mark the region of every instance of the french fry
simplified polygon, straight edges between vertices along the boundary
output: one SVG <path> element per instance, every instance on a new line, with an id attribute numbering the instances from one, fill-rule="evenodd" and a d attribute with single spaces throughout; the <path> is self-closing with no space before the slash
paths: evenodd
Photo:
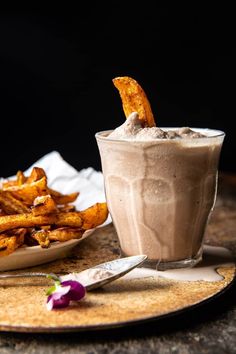
<path id="1" fill-rule="evenodd" d="M 31 184 L 29 183 L 35 182 L 39 180 L 44 177 L 47 179 L 45 172 L 42 168 L 37 167 L 33 167 L 33 168 L 30 175 L 26 180 L 26 183 Z"/>
<path id="2" fill-rule="evenodd" d="M 17 199 L 25 203 L 26 205 L 30 206 L 34 203 L 33 202 L 36 197 L 48 194 L 47 184 L 47 180 L 45 176 L 40 179 L 34 182 L 30 183 L 25 183 L 19 186 L 12 186 L 4 187 L 3 190 L 11 192 L 12 195 Z"/>
<path id="3" fill-rule="evenodd" d="M 23 213 L 21 214 L 1 216 L 0 221 L 0 232 L 17 228 L 22 227 L 34 227 L 44 225 L 68 226 L 77 228 L 81 228 L 85 230 L 91 229 L 96 227 L 102 224 L 106 219 L 108 215 L 107 203 L 97 203 L 83 211 L 73 212 L 64 212 L 52 214 L 35 216 L 32 214 Z"/>
<path id="4" fill-rule="evenodd" d="M 55 200 L 56 204 L 58 204 L 63 205 L 61 204 L 66 204 L 74 202 L 77 198 L 79 194 L 79 192 L 75 192 L 70 194 L 65 195 L 61 193 L 50 188 L 48 190 L 53 199 Z"/>
<path id="5" fill-rule="evenodd" d="M 34 199 L 33 205 L 31 208 L 33 216 L 44 215 L 57 212 L 58 210 L 55 202 L 51 196 L 52 195 L 47 195 L 43 196 L 40 196 Z"/>
<path id="6" fill-rule="evenodd" d="M 0 189 L 0 256 L 6 256 L 10 254 L 23 244 L 30 246 L 39 245 L 43 248 L 49 248 L 52 241 L 64 242 L 68 240 L 81 238 L 86 230 L 97 227 L 105 221 L 108 215 L 108 211 L 106 203 L 99 203 L 95 204 L 83 211 L 76 211 L 76 207 L 72 204 L 77 198 L 80 193 L 63 194 L 47 186 L 47 177 L 44 170 L 38 167 L 34 167 L 31 172 L 30 176 L 26 177 L 22 171 L 18 171 L 15 179 L 2 182 Z"/>
<path id="7" fill-rule="evenodd" d="M 10 254 L 14 252 L 18 247 L 17 241 L 17 237 L 16 236 L 13 236 L 9 237 L 4 237 L 1 239 L 0 240 L 0 257 L 9 255 Z"/>
<path id="8" fill-rule="evenodd" d="M 0 219 L 0 233 L 9 230 L 16 228 L 23 227 L 34 227 L 46 225 L 65 226 L 77 227 L 79 228 L 82 226 L 83 222 L 79 212 L 63 212 L 59 213 L 35 216 L 32 214 L 28 214 L 24 213 L 20 214 L 2 216 Z"/>
<path id="9" fill-rule="evenodd" d="M 16 177 L 17 177 L 16 183 L 17 185 L 21 185 L 25 183 L 26 179 L 26 178 L 23 172 L 19 170 L 17 173 Z"/>
<path id="10" fill-rule="evenodd" d="M 118 89 L 122 102 L 123 108 L 126 118 L 133 112 L 138 112 L 139 118 L 142 122 L 144 127 L 152 127 L 156 126 L 155 120 L 152 111 L 151 106 L 145 93 L 141 86 L 138 83 L 138 82 L 130 77 L 125 76 L 123 77 L 117 77 L 112 80 L 114 85 Z"/>
<path id="11" fill-rule="evenodd" d="M 7 180 L 2 182 L 3 189 L 4 188 L 6 188 L 12 186 L 17 186 L 21 185 L 26 182 L 26 177 L 25 177 L 23 172 L 19 170 L 16 175 L 16 179 L 14 180 Z"/>
<path id="12" fill-rule="evenodd" d="M 9 234 L 0 235 L 0 257 L 5 256 L 6 256 L 12 253 L 24 243 L 24 238 L 26 230 L 24 229 L 20 229 L 15 232 L 15 235 L 11 236 L 7 235 Z"/>
<path id="13" fill-rule="evenodd" d="M 48 231 L 41 229 L 43 230 L 38 230 L 31 233 L 31 237 L 38 242 L 39 245 L 43 248 L 49 248 L 50 244 L 49 233 Z"/>
<path id="14" fill-rule="evenodd" d="M 1 208 L 5 211 L 6 214 L 25 213 L 30 212 L 30 208 L 29 208 L 22 202 L 14 197 L 11 193 L 7 191 L 2 191 L 0 188 L 0 204 Z"/>
<path id="15" fill-rule="evenodd" d="M 69 204 L 65 204 L 67 205 L 63 205 L 58 207 L 59 212 L 69 212 L 76 211 L 76 209 L 75 205 Z"/>
<path id="16" fill-rule="evenodd" d="M 18 247 L 22 245 L 24 242 L 24 238 L 27 232 L 27 229 L 25 228 L 19 228 L 15 230 L 11 230 L 9 233 L 9 235 L 12 235 L 17 237 L 17 241 Z"/>
<path id="17" fill-rule="evenodd" d="M 108 214 L 108 210 L 107 205 L 106 203 L 97 203 L 83 211 L 80 212 L 81 219 L 83 220 L 82 227 L 85 230 L 91 229 L 96 227 L 104 223 L 107 218 Z"/>
<path id="18" fill-rule="evenodd" d="M 5 189 L 11 186 L 16 186 L 17 184 L 17 180 L 4 180 L 1 182 L 1 186 L 4 190 Z"/>
<path id="19" fill-rule="evenodd" d="M 64 227 L 62 228 L 58 228 L 51 231 L 49 231 L 48 236 L 50 241 L 57 241 L 64 242 L 73 239 L 79 239 L 83 236 L 84 230 L 83 230 L 79 228 L 74 228 Z"/>

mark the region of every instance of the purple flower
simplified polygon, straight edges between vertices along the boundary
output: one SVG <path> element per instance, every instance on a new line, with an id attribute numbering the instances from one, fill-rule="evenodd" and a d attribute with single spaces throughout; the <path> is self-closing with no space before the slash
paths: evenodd
<path id="1" fill-rule="evenodd" d="M 50 310 L 58 308 L 63 308 L 69 306 L 71 300 L 72 301 L 79 301 L 85 296 L 86 292 L 85 288 L 82 284 L 77 281 L 73 280 L 67 280 L 62 282 L 61 283 L 57 281 L 54 286 L 49 289 L 47 293 L 47 295 L 49 295 L 47 299 L 47 309 Z"/>

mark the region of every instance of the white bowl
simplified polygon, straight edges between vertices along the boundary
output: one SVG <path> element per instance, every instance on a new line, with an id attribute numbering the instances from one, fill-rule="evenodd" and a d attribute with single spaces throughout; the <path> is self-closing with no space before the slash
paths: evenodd
<path id="1" fill-rule="evenodd" d="M 90 235 L 94 230 L 94 229 L 85 232 L 82 238 L 78 239 L 73 239 L 68 241 L 62 242 L 57 242 L 51 243 L 50 248 L 43 248 L 40 246 L 25 247 L 21 247 L 9 255 L 8 256 L 0 257 L 0 272 L 3 271 L 13 270 L 25 268 L 34 266 L 46 263 L 53 261 L 57 259 L 64 258 L 70 253 L 71 249 Z"/>

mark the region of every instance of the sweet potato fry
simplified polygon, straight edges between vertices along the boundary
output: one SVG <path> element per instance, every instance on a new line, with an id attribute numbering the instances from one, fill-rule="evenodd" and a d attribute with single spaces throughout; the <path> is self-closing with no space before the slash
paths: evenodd
<path id="1" fill-rule="evenodd" d="M 26 213 L 30 212 L 30 209 L 22 202 L 11 195 L 11 192 L 6 191 L 2 191 L 0 188 L 0 205 L 2 209 L 6 212 L 6 214 Z"/>
<path id="2" fill-rule="evenodd" d="M 40 196 L 34 199 L 33 205 L 31 209 L 34 216 L 40 215 L 44 215 L 57 212 L 58 210 L 55 202 L 51 196 L 52 195 L 47 195 L 43 196 Z"/>
<path id="3" fill-rule="evenodd" d="M 10 254 L 14 252 L 17 247 L 18 249 L 17 238 L 16 236 L 12 236 L 10 237 L 4 237 L 0 239 L 0 257 L 9 255 Z"/>
<path id="4" fill-rule="evenodd" d="M 87 230 L 98 226 L 102 224 L 106 219 L 108 215 L 107 203 L 97 203 L 83 211 L 71 212 L 64 212 L 52 214 L 35 216 L 32 214 L 23 213 L 21 214 L 1 216 L 0 221 L 0 233 L 9 230 L 21 227 L 32 227 L 44 225 L 67 226 L 78 228 L 82 228 L 83 230 Z"/>
<path id="5" fill-rule="evenodd" d="M 16 186 L 17 184 L 17 180 L 3 180 L 1 183 L 1 188 L 4 189 L 5 189 L 11 186 Z"/>
<path id="6" fill-rule="evenodd" d="M 75 201 L 77 198 L 79 194 L 79 192 L 75 192 L 70 194 L 63 194 L 50 188 L 48 188 L 49 193 L 52 197 L 55 200 L 56 204 L 61 204 L 59 205 L 71 203 Z"/>
<path id="7" fill-rule="evenodd" d="M 48 232 L 49 236 L 48 234 L 50 240 L 53 241 L 57 241 L 64 242 L 73 239 L 80 239 L 82 236 L 84 232 L 85 231 L 79 228 L 75 228 L 63 227 L 62 228 L 58 228 Z"/>
<path id="8" fill-rule="evenodd" d="M 80 228 L 83 223 L 81 216 L 81 212 L 63 212 L 59 213 L 35 216 L 32 214 L 28 214 L 26 213 L 11 215 L 2 216 L 0 219 L 0 233 L 12 229 L 22 227 L 34 227 L 44 225 L 68 226 L 72 227 L 76 227 Z"/>
<path id="9" fill-rule="evenodd" d="M 50 244 L 49 233 L 48 231 L 41 229 L 43 230 L 38 230 L 33 232 L 31 235 L 32 238 L 37 241 L 39 245 L 43 248 L 49 248 Z"/>
<path id="10" fill-rule="evenodd" d="M 23 172 L 19 170 L 17 173 L 16 178 L 17 176 L 16 183 L 17 185 L 21 185 L 25 183 L 26 179 L 26 178 Z"/>
<path id="11" fill-rule="evenodd" d="M 58 207 L 59 212 L 69 212 L 76 211 L 76 209 L 75 205 L 70 204 L 66 204 Z"/>
<path id="12" fill-rule="evenodd" d="M 11 230 L 7 233 L 10 236 L 15 236 L 17 237 L 17 241 L 19 247 L 20 246 L 24 243 L 24 238 L 27 232 L 27 229 L 25 228 L 17 228 L 19 229 Z"/>
<path id="13" fill-rule="evenodd" d="M 0 187 L 0 256 L 6 256 L 10 254 L 23 244 L 29 246 L 34 246 L 39 244 L 42 248 L 46 248 L 50 247 L 50 243 L 55 241 L 64 242 L 68 240 L 81 238 L 84 232 L 89 229 L 94 228 L 102 224 L 108 216 L 108 212 L 106 203 L 99 203 L 95 204 L 83 211 L 77 211 L 76 206 L 72 204 L 77 198 L 80 193 L 63 194 L 47 186 L 47 177 L 44 170 L 38 167 L 34 167 L 29 177 L 26 177 L 22 171 L 18 171 L 15 179 L 3 182 Z"/>
<path id="14" fill-rule="evenodd" d="M 19 186 L 12 186 L 4 187 L 3 190 L 10 191 L 13 196 L 17 199 L 25 203 L 26 205 L 30 206 L 34 203 L 33 202 L 36 197 L 48 194 L 47 185 L 47 180 L 45 176 L 40 179 L 34 182 L 30 183 L 25 183 Z"/>
<path id="15" fill-rule="evenodd" d="M 25 176 L 23 172 L 19 170 L 16 175 L 16 179 L 12 180 L 7 180 L 2 182 L 2 185 L 4 189 L 5 189 L 12 186 L 19 186 L 25 183 L 30 183 L 35 182 L 40 179 L 44 177 L 47 178 L 45 172 L 42 168 L 36 167 L 34 167 L 31 172 L 30 176 L 28 177 Z"/>
<path id="16" fill-rule="evenodd" d="M 6 256 L 14 252 L 17 248 L 21 246 L 24 242 L 25 229 L 20 229 L 16 231 L 14 236 L 9 236 L 8 234 L 0 235 L 0 257 L 2 256 Z"/>
<path id="17" fill-rule="evenodd" d="M 35 182 L 44 177 L 47 178 L 45 172 L 42 168 L 37 167 L 33 167 L 33 168 L 29 177 L 27 178 L 26 183 L 31 184 L 29 183 Z"/>
<path id="18" fill-rule="evenodd" d="M 83 211 L 80 212 L 80 215 L 83 221 L 82 228 L 85 230 L 91 229 L 96 227 L 104 223 L 107 218 L 108 214 L 108 210 L 107 205 L 106 203 L 97 203 Z"/>
<path id="19" fill-rule="evenodd" d="M 16 175 L 16 179 L 12 180 L 6 180 L 2 182 L 2 187 L 5 188 L 12 186 L 17 186 L 21 185 L 26 182 L 26 177 L 25 177 L 23 172 L 19 170 Z"/>
<path id="20" fill-rule="evenodd" d="M 125 76 L 123 77 L 117 77 L 112 80 L 114 85 L 118 89 L 122 102 L 123 108 L 126 118 L 133 112 L 137 112 L 139 116 L 139 119 L 143 122 L 143 126 L 151 127 L 156 126 L 155 120 L 152 112 L 150 104 L 146 95 L 144 91 L 137 81 L 129 77 Z"/>

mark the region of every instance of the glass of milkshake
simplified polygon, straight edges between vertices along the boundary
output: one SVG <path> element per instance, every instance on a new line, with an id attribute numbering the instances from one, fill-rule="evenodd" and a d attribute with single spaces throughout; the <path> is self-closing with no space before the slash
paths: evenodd
<path id="1" fill-rule="evenodd" d="M 100 154 L 108 207 L 119 239 L 122 256 L 128 256 L 140 254 L 145 254 L 149 257 L 146 265 L 159 270 L 163 270 L 177 268 L 192 267 L 201 260 L 202 254 L 205 230 L 216 199 L 219 158 L 225 134 L 220 130 L 197 128 L 171 128 L 143 127 L 137 113 L 133 112 L 121 126 L 112 131 L 97 132 L 96 139 Z"/>

